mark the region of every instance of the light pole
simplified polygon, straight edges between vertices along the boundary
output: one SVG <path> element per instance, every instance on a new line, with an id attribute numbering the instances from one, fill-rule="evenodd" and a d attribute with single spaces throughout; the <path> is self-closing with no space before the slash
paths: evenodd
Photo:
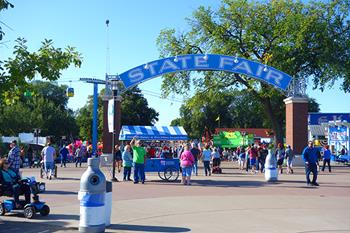
<path id="1" fill-rule="evenodd" d="M 117 102 L 120 101 L 120 97 L 118 91 L 119 91 L 120 79 L 116 77 L 112 77 L 114 78 L 109 79 L 110 85 L 113 95 L 113 123 L 112 144 L 113 164 L 112 177 L 111 181 L 116 182 L 118 182 L 118 180 L 115 176 L 116 164 L 116 153 L 115 149 L 116 141 L 115 136 L 116 138 L 116 129 L 120 126 L 118 121 L 118 125 L 117 122 L 120 118 L 118 117 L 120 113 L 120 107 L 118 112 L 118 109 Z M 118 118 L 117 120 L 115 119 Z"/>

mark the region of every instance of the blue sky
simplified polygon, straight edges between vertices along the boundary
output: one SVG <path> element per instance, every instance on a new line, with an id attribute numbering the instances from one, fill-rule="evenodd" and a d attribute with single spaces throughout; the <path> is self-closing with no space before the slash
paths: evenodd
<path id="1" fill-rule="evenodd" d="M 161 30 L 165 28 L 174 28 L 179 31 L 183 31 L 187 29 L 186 17 L 190 17 L 193 11 L 201 5 L 217 8 L 219 1 L 213 0 L 178 0 L 174 1 L 156 0 L 99 1 L 85 0 L 62 0 L 58 1 L 36 0 L 21 1 L 17 0 L 10 0 L 16 7 L 0 13 L 0 20 L 8 25 L 12 29 L 2 26 L 6 33 L 4 40 L 6 45 L 0 45 L 0 60 L 12 56 L 14 41 L 17 37 L 23 37 L 28 40 L 28 48 L 33 51 L 39 49 L 42 39 L 53 39 L 55 47 L 75 46 L 83 57 L 83 64 L 81 68 L 69 68 L 63 72 L 59 83 L 70 85 L 69 80 L 73 80 L 71 84 L 75 89 L 75 96 L 69 100 L 68 106 L 75 110 L 85 104 L 88 96 L 92 94 L 93 89 L 92 85 L 83 83 L 78 81 L 80 77 L 88 77 L 104 79 L 106 71 L 106 46 L 107 36 L 105 23 L 106 19 L 110 20 L 109 32 L 110 62 L 109 74 L 121 73 L 131 68 L 159 58 L 159 53 L 156 44 L 156 40 Z M 150 106 L 160 113 L 158 125 L 168 125 L 171 121 L 179 116 L 179 111 L 181 96 L 176 96 L 173 102 L 171 98 L 164 100 L 156 97 L 160 92 L 161 77 L 143 83 L 140 87 L 144 92 Z M 346 104 L 350 99 L 350 94 L 344 94 L 337 85 L 331 89 L 324 92 L 308 90 L 309 96 L 315 98 L 320 103 L 322 112 L 350 112 L 350 104 Z"/>

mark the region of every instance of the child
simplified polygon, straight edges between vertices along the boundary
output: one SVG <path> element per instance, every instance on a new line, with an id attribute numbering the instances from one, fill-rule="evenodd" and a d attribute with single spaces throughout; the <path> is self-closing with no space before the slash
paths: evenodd
<path id="1" fill-rule="evenodd" d="M 245 158 L 245 150 L 243 147 L 240 152 L 238 160 L 239 164 L 239 168 L 242 172 L 244 170 Z"/>

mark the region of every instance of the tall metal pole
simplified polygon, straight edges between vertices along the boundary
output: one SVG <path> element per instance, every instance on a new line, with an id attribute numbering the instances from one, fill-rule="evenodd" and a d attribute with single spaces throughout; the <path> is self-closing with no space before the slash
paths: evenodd
<path id="1" fill-rule="evenodd" d="M 92 154 L 95 156 L 97 156 L 97 121 L 98 99 L 98 84 L 96 83 L 94 83 L 93 104 L 93 125 L 92 129 L 93 133 L 92 138 Z"/>

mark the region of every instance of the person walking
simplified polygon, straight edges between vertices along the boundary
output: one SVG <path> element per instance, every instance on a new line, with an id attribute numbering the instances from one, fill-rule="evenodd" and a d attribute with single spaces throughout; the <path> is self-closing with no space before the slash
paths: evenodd
<path id="1" fill-rule="evenodd" d="M 76 157 L 75 167 L 79 166 L 78 165 L 78 162 L 80 167 L 81 167 L 82 161 L 82 156 L 83 152 L 80 145 L 79 147 L 78 145 L 78 147 L 75 152 L 75 159 Z"/>
<path id="2" fill-rule="evenodd" d="M 21 153 L 20 149 L 17 145 L 17 141 L 15 140 L 13 140 L 10 145 L 11 148 L 8 154 L 8 159 L 9 167 L 18 174 L 19 174 L 20 164 L 21 163 L 20 158 L 20 153 Z"/>
<path id="3" fill-rule="evenodd" d="M 254 173 L 258 172 L 257 164 L 258 160 L 258 150 L 256 146 L 257 145 L 252 144 L 250 151 L 249 150 L 250 165 L 252 169 L 252 174 L 256 174 Z"/>
<path id="4" fill-rule="evenodd" d="M 130 144 L 133 151 L 134 174 L 134 184 L 135 184 L 139 183 L 139 179 L 140 177 L 141 181 L 143 185 L 145 182 L 145 170 L 144 172 L 145 164 L 146 150 L 142 147 L 142 143 L 140 140 L 136 140 L 136 137 L 135 137 L 131 140 Z"/>
<path id="5" fill-rule="evenodd" d="M 285 150 L 285 155 L 287 162 L 287 174 L 293 174 L 293 172 L 294 172 L 292 167 L 293 165 L 293 161 L 295 156 L 294 155 L 294 151 L 292 150 L 290 145 L 287 145 L 286 152 Z"/>
<path id="6" fill-rule="evenodd" d="M 33 164 L 33 156 L 34 158 L 33 154 L 34 156 L 33 150 L 30 144 L 28 147 L 27 154 L 28 164 L 29 168 L 31 168 Z"/>
<path id="7" fill-rule="evenodd" d="M 260 171 L 261 173 L 265 172 L 265 164 L 268 153 L 267 145 L 265 144 L 263 144 L 260 149 L 259 151 L 259 155 Z"/>
<path id="8" fill-rule="evenodd" d="M 193 155 L 192 154 L 189 149 L 189 145 L 185 145 L 184 148 L 184 152 L 181 154 L 180 159 L 180 165 L 182 169 L 182 183 L 185 185 L 191 185 L 191 179 L 192 167 L 195 160 Z"/>
<path id="9" fill-rule="evenodd" d="M 276 148 L 275 154 L 277 161 L 278 168 L 279 172 L 279 174 L 282 174 L 283 172 L 283 164 L 284 160 L 285 152 L 284 146 L 280 143 L 278 143 L 277 150 Z"/>
<path id="10" fill-rule="evenodd" d="M 59 153 L 61 160 L 61 167 L 64 167 L 62 166 L 66 167 L 67 158 L 69 153 L 68 149 L 67 149 L 65 144 L 64 143 L 62 147 L 59 152 Z"/>
<path id="11" fill-rule="evenodd" d="M 328 169 L 330 173 L 331 171 L 331 167 L 330 163 L 331 157 L 331 152 L 328 145 L 327 144 L 324 148 L 323 155 L 323 163 L 322 172 L 324 172 L 326 164 L 328 164 Z"/>
<path id="12" fill-rule="evenodd" d="M 250 172 L 249 171 L 250 165 L 251 164 L 250 161 L 250 155 L 251 145 L 248 145 L 248 146 L 245 151 L 245 157 L 246 173 Z"/>
<path id="13" fill-rule="evenodd" d="M 197 147 L 196 143 L 193 143 L 193 146 L 190 151 L 191 151 L 191 152 L 194 157 L 193 170 L 193 175 L 194 173 L 197 177 L 198 175 L 198 158 L 200 157 L 200 153 L 201 153 L 199 149 Z"/>
<path id="14" fill-rule="evenodd" d="M 305 164 L 306 180 L 308 186 L 319 186 L 319 184 L 317 182 L 317 166 L 318 154 L 318 150 L 313 146 L 313 142 L 309 140 L 308 145 L 302 152 L 302 157 L 304 161 Z M 310 181 L 310 174 L 313 173 L 313 178 L 311 183 Z"/>
<path id="15" fill-rule="evenodd" d="M 242 149 L 237 150 L 236 154 L 237 152 L 238 154 L 238 160 L 239 168 L 242 172 L 244 170 L 245 156 L 245 150 L 243 146 Z"/>
<path id="16" fill-rule="evenodd" d="M 115 150 L 116 166 L 119 174 L 121 171 L 122 164 L 123 162 L 122 157 L 122 153 L 120 149 L 120 147 L 117 143 L 115 146 Z"/>
<path id="17" fill-rule="evenodd" d="M 203 160 L 204 168 L 205 176 L 209 175 L 210 177 L 211 175 L 211 173 L 210 162 L 212 158 L 211 151 L 208 144 L 206 144 L 202 153 L 202 162 Z"/>
<path id="18" fill-rule="evenodd" d="M 126 145 L 124 148 L 124 151 L 122 155 L 123 165 L 124 173 L 123 180 L 126 181 L 131 181 L 130 176 L 131 176 L 131 172 L 132 164 L 133 161 L 131 153 L 131 149 L 130 145 Z"/>
<path id="19" fill-rule="evenodd" d="M 43 160 L 45 173 L 47 179 L 51 180 L 54 167 L 54 158 L 56 153 L 54 148 L 51 145 L 51 141 L 49 140 L 48 139 L 47 146 L 44 147 L 41 153 L 42 158 Z"/>

